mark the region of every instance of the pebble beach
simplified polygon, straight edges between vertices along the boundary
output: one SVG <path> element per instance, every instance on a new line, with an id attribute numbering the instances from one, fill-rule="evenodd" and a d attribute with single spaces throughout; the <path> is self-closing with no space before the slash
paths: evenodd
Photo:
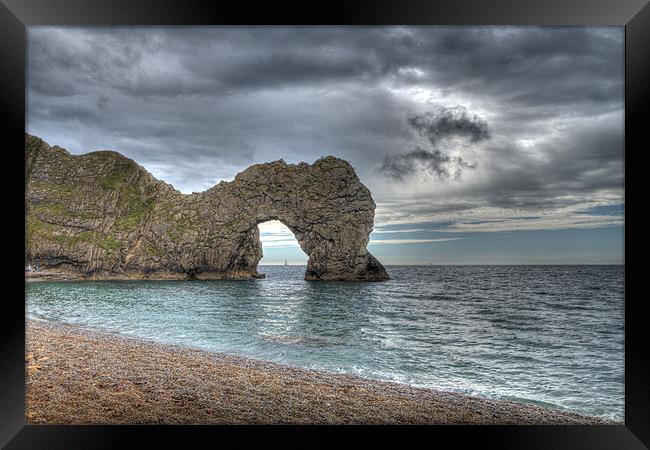
<path id="1" fill-rule="evenodd" d="M 168 345 L 66 325 L 28 320 L 26 330 L 26 421 L 35 424 L 609 424 L 605 420 L 523 403 L 478 398 L 455 393 L 416 388 L 397 383 L 371 380 L 359 377 L 298 368 L 191 348 Z"/>

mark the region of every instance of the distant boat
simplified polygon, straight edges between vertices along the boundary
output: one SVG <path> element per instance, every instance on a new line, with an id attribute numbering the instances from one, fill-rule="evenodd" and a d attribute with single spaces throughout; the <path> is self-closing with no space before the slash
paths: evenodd
<path id="1" fill-rule="evenodd" d="M 289 260 L 285 259 L 285 264 L 284 265 L 285 267 L 288 266 L 288 261 Z"/>

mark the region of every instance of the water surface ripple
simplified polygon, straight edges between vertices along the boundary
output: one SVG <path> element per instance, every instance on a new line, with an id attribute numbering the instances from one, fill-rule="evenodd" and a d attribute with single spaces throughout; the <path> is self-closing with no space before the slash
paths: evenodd
<path id="1" fill-rule="evenodd" d="M 246 281 L 130 281 L 32 282 L 27 286 L 27 314 L 32 318 L 84 326 L 139 337 L 288 364 L 471 394 L 486 397 L 525 401 L 623 421 L 624 405 L 624 266 L 389 266 L 391 281 L 375 283 L 304 282 L 304 266 L 262 266 L 267 279 Z"/>

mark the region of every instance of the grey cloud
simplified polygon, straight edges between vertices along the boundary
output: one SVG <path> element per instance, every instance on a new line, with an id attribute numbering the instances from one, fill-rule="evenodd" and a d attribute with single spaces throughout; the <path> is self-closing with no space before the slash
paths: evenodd
<path id="1" fill-rule="evenodd" d="M 446 166 L 452 159 L 447 155 L 442 153 L 438 150 L 431 152 L 417 148 L 409 152 L 398 155 L 385 157 L 379 170 L 394 178 L 403 179 L 404 176 L 412 173 L 419 169 L 418 164 L 422 164 L 427 169 L 433 172 L 441 179 L 449 176 L 448 170 Z"/>
<path id="2" fill-rule="evenodd" d="M 407 119 L 407 123 L 421 135 L 429 140 L 432 145 L 436 145 L 439 140 L 455 136 L 468 138 L 473 142 L 489 139 L 489 133 L 487 121 L 477 115 L 470 115 L 464 107 L 460 105 L 452 108 L 440 107 L 433 111 L 428 111 L 423 114 L 410 114 Z"/>
<path id="3" fill-rule="evenodd" d="M 618 101 L 622 93 L 623 61 L 617 55 L 622 54 L 621 31 L 614 28 L 597 30 L 581 27 L 502 28 L 498 27 L 477 27 L 470 30 L 447 29 L 437 35 L 438 39 L 427 39 L 426 32 L 420 34 L 422 53 L 429 50 L 431 58 L 428 64 L 432 67 L 432 77 L 448 86 L 454 86 L 471 91 L 475 95 L 499 95 L 508 103 L 524 106 L 528 104 L 571 105 L 578 103 L 589 105 Z M 612 85 L 608 92 L 602 92 L 602 85 Z"/>
<path id="4" fill-rule="evenodd" d="M 465 107 L 460 105 L 453 107 L 439 107 L 421 114 L 417 113 L 412 113 L 407 116 L 407 124 L 420 135 L 428 140 L 431 150 L 427 150 L 418 147 L 406 153 L 385 156 L 379 171 L 393 178 L 401 180 L 406 176 L 419 171 L 433 174 L 441 181 L 447 180 L 453 175 L 454 179 L 459 180 L 464 169 L 476 169 L 477 163 L 469 163 L 460 156 L 451 156 L 438 148 L 438 144 L 442 141 L 457 137 L 468 139 L 472 143 L 488 140 L 490 136 L 487 121 L 475 114 L 470 116 Z"/>
<path id="5" fill-rule="evenodd" d="M 421 170 L 433 174 L 443 181 L 449 179 L 453 174 L 453 178 L 457 180 L 461 178 L 462 171 L 467 168 L 475 168 L 477 163 L 469 163 L 459 156 L 450 156 L 442 152 L 438 148 L 432 151 L 428 151 L 418 147 L 406 153 L 395 155 L 385 157 L 379 170 L 389 176 L 401 180 L 406 176 Z"/>
<path id="6" fill-rule="evenodd" d="M 607 126 L 597 122 L 577 132 L 548 143 L 544 153 L 549 158 L 541 159 L 512 143 L 491 143 L 483 150 L 491 156 L 485 159 L 482 168 L 491 175 L 480 182 L 469 186 L 464 186 L 448 198 L 442 198 L 429 195 L 424 196 L 395 199 L 385 205 L 400 212 L 387 213 L 388 218 L 406 217 L 414 221 L 418 215 L 436 215 L 450 212 L 445 205 L 455 201 L 455 212 L 466 214 L 479 208 L 489 208 L 534 214 L 561 210 L 567 208 L 579 209 L 578 205 L 585 209 L 599 202 L 610 203 L 622 203 L 624 198 L 624 164 L 622 152 L 622 131 L 613 125 Z"/>
<path id="7" fill-rule="evenodd" d="M 72 29 L 67 33 L 38 27 L 30 29 L 30 62 L 33 66 L 31 86 L 41 92 L 64 92 L 71 79 L 115 88 L 132 95 L 185 95 L 209 92 L 223 94 L 245 89 L 356 79 L 372 83 L 388 77 L 398 83 L 415 81 L 406 68 L 418 69 L 423 73 L 418 82 L 425 85 L 434 82 L 483 96 L 501 95 L 509 103 L 523 106 L 533 104 L 567 105 L 577 101 L 587 104 L 610 102 L 619 98 L 622 93 L 622 61 L 612 56 L 622 54 L 622 33 L 614 29 L 587 29 L 579 27 L 548 28 L 454 27 L 369 28 L 365 27 L 263 28 L 120 28 L 95 31 Z"/>
<path id="8" fill-rule="evenodd" d="M 73 28 L 29 27 L 28 34 L 27 99 L 27 131 L 78 153 L 100 148 L 121 151 L 184 192 L 204 189 L 253 163 L 282 158 L 290 162 L 312 161 L 329 153 L 348 159 L 372 191 L 378 205 L 389 204 L 395 215 L 441 214 L 440 210 L 427 210 L 427 204 L 459 204 L 454 213 L 492 208 L 527 209 L 534 213 L 573 205 L 622 200 L 623 166 L 623 28 L 539 27 L 132 27 Z M 420 184 L 429 182 L 407 176 L 414 171 L 425 171 L 435 178 L 425 190 Z M 470 109 L 443 109 L 427 115 L 433 104 L 464 104 Z M 389 203 L 398 192 L 416 203 Z M 435 179 L 455 179 L 458 183 L 435 183 Z M 387 182 L 402 177 L 402 183 Z"/>

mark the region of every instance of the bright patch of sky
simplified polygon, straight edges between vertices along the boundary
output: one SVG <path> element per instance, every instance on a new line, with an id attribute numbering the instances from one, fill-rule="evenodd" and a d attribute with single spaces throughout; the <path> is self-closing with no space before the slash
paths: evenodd
<path id="1" fill-rule="evenodd" d="M 260 234 L 260 239 L 263 245 L 263 257 L 259 264 L 264 265 L 282 265 L 286 262 L 290 265 L 307 265 L 307 255 L 303 252 L 291 230 L 278 220 L 274 220 L 259 224 Z"/>

